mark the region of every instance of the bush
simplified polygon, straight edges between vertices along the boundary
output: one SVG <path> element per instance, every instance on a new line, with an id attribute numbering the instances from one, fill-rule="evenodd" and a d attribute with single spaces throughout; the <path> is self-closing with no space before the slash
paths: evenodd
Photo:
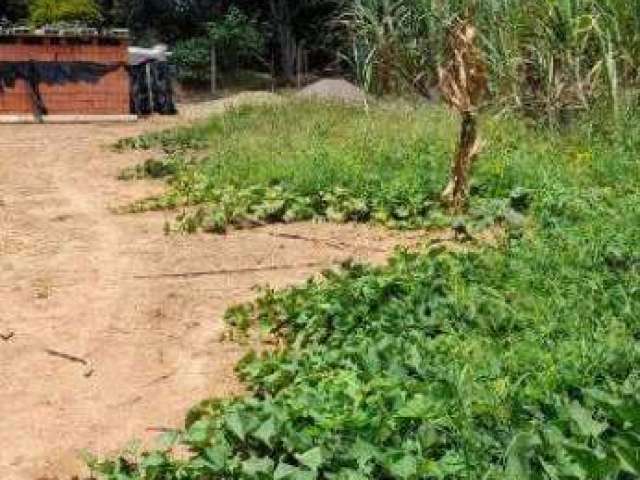
<path id="1" fill-rule="evenodd" d="M 172 61 L 178 68 L 178 75 L 180 80 L 187 83 L 202 84 L 209 82 L 211 77 L 211 47 L 216 46 L 216 60 L 219 71 L 223 72 L 237 69 L 243 61 L 256 59 L 262 51 L 264 42 L 262 36 L 257 27 L 256 22 L 236 8 L 232 7 L 224 16 L 209 24 L 207 36 L 198 37 L 180 41 L 175 46 Z"/>
<path id="2" fill-rule="evenodd" d="M 209 39 L 205 37 L 198 37 L 177 42 L 173 50 L 171 61 L 178 69 L 178 79 L 183 82 L 191 84 L 203 84 L 210 81 L 211 75 L 211 44 Z"/>
<path id="3" fill-rule="evenodd" d="M 251 60 L 260 55 L 264 47 L 264 40 L 258 28 L 256 21 L 251 19 L 245 14 L 235 7 L 231 7 L 225 16 L 221 19 L 213 22 L 209 24 L 209 37 L 211 41 L 216 47 L 217 59 L 220 67 L 230 69 L 236 69 L 243 60 Z"/>
<path id="4" fill-rule="evenodd" d="M 77 21 L 88 23 L 94 23 L 100 20 L 101 14 L 99 7 L 93 0 L 34 0 L 30 8 L 30 19 L 32 23 L 39 26 L 41 25 Z"/>

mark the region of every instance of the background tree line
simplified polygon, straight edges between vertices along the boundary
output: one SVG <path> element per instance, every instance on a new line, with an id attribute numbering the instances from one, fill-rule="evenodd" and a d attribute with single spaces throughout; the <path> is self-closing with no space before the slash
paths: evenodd
<path id="1" fill-rule="evenodd" d="M 6 0 L 0 6 L 0 15 L 15 21 L 25 19 L 42 5 L 74 5 L 95 24 L 130 28 L 136 43 L 166 42 L 174 46 L 185 77 L 207 82 L 209 45 L 214 42 L 220 46 L 222 68 L 242 64 L 262 68 L 271 63 L 279 77 L 292 82 L 299 50 L 305 50 L 311 70 L 321 69 L 330 64 L 339 65 L 341 72 L 371 92 L 378 94 L 410 92 L 430 96 L 438 79 L 438 70 L 446 53 L 446 32 L 461 12 L 473 7 L 473 18 L 479 32 L 481 48 L 489 66 L 489 86 L 495 104 L 558 121 L 596 105 L 615 111 L 635 92 L 639 77 L 640 39 L 640 2 L 624 0 L 213 0 Z M 96 2 L 98 15 L 86 15 L 87 3 Z"/>
<path id="2" fill-rule="evenodd" d="M 184 41 L 186 50 L 192 47 L 196 55 L 202 50 L 202 40 L 216 35 L 224 37 L 223 30 L 240 27 L 245 33 L 249 32 L 251 42 L 239 35 L 227 35 L 223 40 L 224 52 L 233 50 L 231 58 L 222 58 L 223 62 L 237 59 L 237 52 L 248 46 L 253 54 L 269 51 L 275 54 L 278 73 L 289 79 L 293 78 L 296 52 L 299 45 L 305 45 L 315 57 L 321 57 L 324 62 L 333 34 L 330 21 L 338 11 L 339 1 L 330 0 L 112 0 L 9 0 L 0 7 L 0 18 L 4 17 L 13 22 L 25 21 L 30 18 L 32 23 L 43 24 L 51 20 L 68 20 L 75 19 L 101 26 L 125 27 L 131 30 L 135 42 L 141 44 L 164 42 L 174 45 Z M 70 11 L 71 15 L 55 15 L 52 11 Z M 193 65 L 194 69 L 198 71 L 198 65 Z M 216 23 L 222 24 L 216 29 Z M 95 8 L 90 6 L 95 1 Z"/>

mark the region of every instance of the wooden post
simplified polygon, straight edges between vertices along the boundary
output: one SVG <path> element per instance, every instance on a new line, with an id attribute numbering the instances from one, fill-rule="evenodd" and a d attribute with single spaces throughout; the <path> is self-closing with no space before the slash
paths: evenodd
<path id="1" fill-rule="evenodd" d="M 215 45 L 212 45 L 211 48 L 211 91 L 212 94 L 216 94 L 217 90 L 217 62 Z"/>
<path id="2" fill-rule="evenodd" d="M 270 72 L 271 76 L 272 88 L 272 92 L 275 93 L 276 89 L 276 72 L 275 59 L 275 55 L 272 50 L 271 57 Z"/>
<path id="3" fill-rule="evenodd" d="M 149 60 L 145 65 L 145 70 L 146 84 L 148 91 L 150 107 L 150 114 L 154 114 L 154 100 L 152 82 L 151 62 Z"/>

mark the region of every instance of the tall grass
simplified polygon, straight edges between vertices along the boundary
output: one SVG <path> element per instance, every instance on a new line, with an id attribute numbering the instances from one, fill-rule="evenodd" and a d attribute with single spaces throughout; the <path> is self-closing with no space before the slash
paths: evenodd
<path id="1" fill-rule="evenodd" d="M 504 106 L 555 120 L 567 118 L 573 112 L 588 109 L 601 102 L 616 112 L 623 89 L 636 86 L 638 81 L 640 45 L 640 9 L 636 2 L 620 0 L 450 0 L 355 0 L 341 19 L 349 36 L 348 46 L 357 54 L 345 52 L 357 68 L 357 79 L 367 78 L 366 87 L 378 94 L 412 88 L 424 93 L 437 82 L 437 68 L 442 62 L 446 32 L 455 18 L 471 6 L 476 24 L 483 39 L 483 47 L 490 69 L 493 96 Z"/>
<path id="2" fill-rule="evenodd" d="M 393 105 L 373 105 L 366 111 L 356 107 L 303 101 L 263 107 L 246 107 L 235 110 L 196 127 L 167 132 L 126 141 L 135 147 L 161 145 L 172 153 L 164 159 L 150 162 L 122 176 L 169 176 L 170 189 L 162 198 L 135 205 L 134 209 L 201 205 L 194 217 L 188 216 L 180 224 L 189 231 L 201 224 L 207 230 L 221 231 L 225 226 L 268 222 L 325 219 L 336 221 L 372 221 L 399 228 L 417 227 L 445 222 L 438 208 L 439 193 L 446 182 L 448 160 L 453 141 L 449 134 L 455 121 L 444 109 Z"/>

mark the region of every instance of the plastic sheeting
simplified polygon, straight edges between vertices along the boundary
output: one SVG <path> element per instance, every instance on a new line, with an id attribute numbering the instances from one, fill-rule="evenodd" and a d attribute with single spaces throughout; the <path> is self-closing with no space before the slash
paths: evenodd
<path id="1" fill-rule="evenodd" d="M 131 65 L 128 67 L 131 83 L 131 113 L 142 115 L 147 115 L 153 113 L 157 113 L 165 115 L 172 115 L 177 113 L 173 98 L 172 71 L 167 62 L 151 60 L 135 65 Z"/>
<path id="2" fill-rule="evenodd" d="M 167 49 L 167 46 L 163 44 L 159 44 L 151 48 L 147 48 L 132 46 L 128 47 L 128 61 L 129 65 L 137 65 L 151 61 L 166 62 L 170 54 Z"/>

